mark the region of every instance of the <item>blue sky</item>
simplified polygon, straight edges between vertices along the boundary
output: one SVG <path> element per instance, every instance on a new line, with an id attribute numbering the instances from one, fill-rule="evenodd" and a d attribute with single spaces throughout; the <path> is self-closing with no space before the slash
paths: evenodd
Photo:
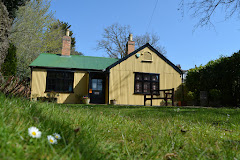
<path id="1" fill-rule="evenodd" d="M 88 56 L 108 56 L 103 50 L 96 50 L 97 40 L 102 39 L 103 30 L 114 23 L 118 23 L 122 25 L 130 25 L 133 35 L 140 35 L 146 33 L 147 31 L 156 33 L 160 38 L 160 44 L 164 47 L 167 52 L 166 57 L 175 64 L 180 64 L 183 69 L 193 68 L 196 64 L 198 66 L 202 64 L 205 65 L 208 61 L 216 59 L 221 55 L 229 56 L 240 49 L 238 37 L 240 33 L 240 28 L 239 19 L 233 16 L 230 20 L 224 21 L 224 15 L 220 9 L 215 14 L 213 21 L 215 28 L 199 28 L 193 32 L 194 26 L 199 20 L 192 18 L 186 11 L 183 18 L 178 10 L 178 5 L 179 1 L 167 1 L 159 0 L 150 24 L 149 23 L 157 0 L 84 0 L 53 0 L 50 9 L 55 12 L 55 17 L 60 20 L 69 23 L 76 39 L 76 49 Z"/>

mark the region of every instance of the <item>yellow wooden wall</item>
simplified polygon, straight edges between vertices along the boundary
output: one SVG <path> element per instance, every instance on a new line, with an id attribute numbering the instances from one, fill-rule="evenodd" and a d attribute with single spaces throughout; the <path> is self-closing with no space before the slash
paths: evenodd
<path id="1" fill-rule="evenodd" d="M 57 103 L 66 103 L 70 104 L 71 103 L 80 103 L 80 100 L 79 96 L 88 95 L 88 91 L 89 75 L 87 72 L 76 71 L 74 74 L 74 83 L 73 85 L 74 93 L 58 93 L 59 96 L 56 98 L 58 98 Z M 31 97 L 46 97 L 47 95 L 47 93 L 45 93 L 46 87 L 46 81 L 47 71 L 44 69 L 38 69 L 34 68 L 32 71 L 31 90 Z"/>
<path id="2" fill-rule="evenodd" d="M 134 94 L 134 72 L 156 73 L 160 74 L 160 80 L 159 84 L 161 89 L 166 89 L 177 88 L 181 83 L 181 75 L 172 67 L 163 60 L 156 54 L 147 47 L 137 53 L 140 53 L 140 57 L 138 58 L 134 55 L 117 65 L 110 70 L 109 91 L 109 101 L 113 99 L 117 99 L 117 104 L 128 105 L 144 105 L 144 95 L 138 95 Z M 144 53 L 149 51 L 152 55 L 152 62 L 143 62 L 144 58 Z M 163 100 L 154 100 L 152 105 L 159 105 Z M 150 103 L 150 101 L 147 101 L 148 106 Z"/>

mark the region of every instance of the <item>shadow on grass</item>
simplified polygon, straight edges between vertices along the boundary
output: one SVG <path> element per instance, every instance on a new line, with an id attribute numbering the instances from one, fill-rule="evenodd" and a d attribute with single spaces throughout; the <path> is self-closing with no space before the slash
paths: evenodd
<path id="1" fill-rule="evenodd" d="M 43 114 L 43 109 L 40 109 L 36 103 L 35 105 L 31 105 L 31 108 L 27 114 L 38 117 L 40 122 L 41 122 L 41 126 L 47 130 L 50 128 L 54 131 L 61 131 L 63 138 L 64 136 L 65 146 L 62 143 L 63 147 L 60 152 L 60 153 L 67 150 L 66 148 L 70 148 L 71 151 L 67 151 L 67 155 L 71 154 L 77 159 L 106 159 L 103 157 L 106 157 L 102 151 L 97 148 L 97 143 L 98 143 L 91 135 L 87 130 L 83 130 L 79 128 L 79 132 L 70 127 L 70 123 L 69 125 L 66 121 L 59 122 L 61 121 L 55 120 Z M 52 103 L 47 107 L 51 107 Z M 66 152 L 61 154 L 66 155 Z M 75 151 L 75 153 L 74 154 L 71 152 Z M 79 158 L 75 157 L 75 156 L 79 156 Z M 67 156 L 69 157 L 73 156 L 71 155 L 72 156 Z"/>
<path id="2" fill-rule="evenodd" d="M 124 117 L 126 116 L 132 119 L 142 119 L 149 118 L 153 119 L 164 118 L 174 118 L 180 116 L 183 121 L 202 122 L 216 126 L 222 125 L 226 124 L 224 117 L 230 113 L 232 117 L 239 115 L 239 112 L 234 109 L 220 109 L 198 108 L 181 108 L 178 112 L 176 107 L 154 107 L 132 106 L 128 106 L 94 105 L 75 105 L 57 104 L 54 106 L 59 109 L 64 108 L 62 109 L 70 108 L 76 110 L 80 108 L 91 110 L 94 112 L 99 113 L 100 111 L 106 113 L 105 117 L 112 114 L 119 114 Z M 78 149 L 78 152 L 82 155 L 83 159 L 106 159 L 107 155 L 102 152 L 98 147 L 97 149 L 97 143 L 93 136 L 86 130 L 81 130 L 81 134 L 78 134 L 73 143 L 74 147 Z M 75 133 L 74 134 L 73 128 L 70 127 L 69 124 L 58 121 L 51 118 L 43 114 L 43 109 L 39 108 L 35 104 L 30 111 L 30 115 L 38 116 L 43 122 L 43 126 L 46 128 L 50 128 L 53 126 L 57 129 L 61 128 L 65 132 L 63 132 L 65 137 L 73 137 Z M 74 140 L 66 138 L 67 144 Z"/>

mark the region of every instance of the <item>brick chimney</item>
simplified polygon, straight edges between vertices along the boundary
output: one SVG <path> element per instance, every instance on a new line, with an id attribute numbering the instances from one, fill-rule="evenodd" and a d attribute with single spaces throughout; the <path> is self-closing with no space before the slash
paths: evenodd
<path id="1" fill-rule="evenodd" d="M 128 54 L 132 53 L 135 49 L 135 42 L 133 40 L 133 35 L 131 34 L 129 34 L 129 38 L 126 46 L 126 53 Z"/>
<path id="2" fill-rule="evenodd" d="M 62 54 L 60 55 L 65 56 L 70 56 L 71 46 L 71 37 L 69 35 L 69 31 L 70 33 L 69 29 L 67 29 L 66 36 L 63 36 L 62 49 Z"/>

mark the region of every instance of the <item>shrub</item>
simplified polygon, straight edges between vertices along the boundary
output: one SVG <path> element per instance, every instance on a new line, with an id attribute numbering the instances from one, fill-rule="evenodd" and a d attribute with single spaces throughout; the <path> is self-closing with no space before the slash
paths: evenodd
<path id="1" fill-rule="evenodd" d="M 1 71 L 4 76 L 12 76 L 16 74 L 17 61 L 16 54 L 16 48 L 11 42 L 8 50 L 8 53 L 4 61 L 4 62 L 1 67 Z"/>
<path id="2" fill-rule="evenodd" d="M 196 100 L 194 101 L 199 101 L 199 95 L 200 91 L 207 91 L 209 94 L 209 101 L 217 101 L 221 100 L 221 104 L 223 105 L 230 106 L 239 106 L 240 104 L 240 62 L 240 51 L 236 53 L 229 57 L 225 57 L 221 56 L 219 59 L 212 61 L 208 62 L 205 66 L 196 67 L 188 71 L 188 75 L 186 77 L 186 85 L 187 89 L 195 94 L 194 99 Z"/>

